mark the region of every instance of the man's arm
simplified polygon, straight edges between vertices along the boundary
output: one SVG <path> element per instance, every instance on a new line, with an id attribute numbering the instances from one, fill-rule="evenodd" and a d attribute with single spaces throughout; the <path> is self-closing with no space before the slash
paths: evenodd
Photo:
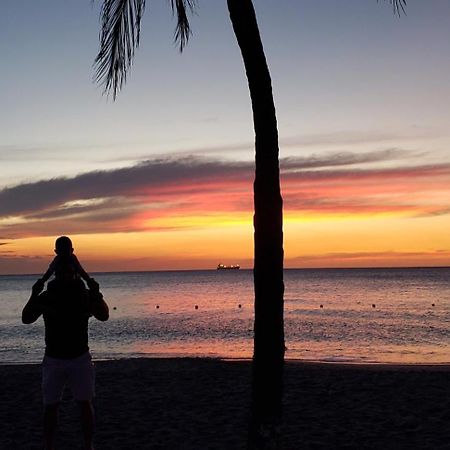
<path id="1" fill-rule="evenodd" d="M 32 286 L 32 293 L 30 298 L 27 303 L 23 309 L 22 314 L 22 322 L 25 324 L 30 324 L 36 321 L 40 316 L 43 312 L 42 304 L 39 298 L 39 295 L 43 288 L 43 284 L 40 279 Z"/>
<path id="2" fill-rule="evenodd" d="M 101 321 L 107 321 L 109 318 L 109 310 L 108 306 L 104 300 L 103 296 L 99 290 L 99 284 L 91 277 L 88 282 L 89 292 L 91 303 L 91 309 L 93 316 L 97 319 Z"/>

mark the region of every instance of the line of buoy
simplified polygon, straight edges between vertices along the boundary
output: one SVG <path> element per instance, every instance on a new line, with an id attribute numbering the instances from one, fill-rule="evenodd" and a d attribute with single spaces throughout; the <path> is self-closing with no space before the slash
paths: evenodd
<path id="1" fill-rule="evenodd" d="M 155 308 L 158 309 L 160 308 L 160 305 L 156 304 L 158 305 L 155 305 Z M 238 308 L 240 309 L 242 308 L 242 304 L 238 304 Z M 320 304 L 320 308 L 323 309 L 324 307 L 324 305 L 322 304 Z M 199 308 L 199 306 L 197 305 L 195 305 L 195 309 L 198 310 Z M 376 308 L 376 304 L 372 304 L 372 308 Z M 432 303 L 431 306 L 434 307 L 436 306 L 435 303 Z M 114 305 L 113 310 L 117 310 L 117 306 L 116 308 Z M 360 302 L 357 302 L 357 304 L 360 304 Z"/>
<path id="2" fill-rule="evenodd" d="M 156 304 L 158 305 L 155 305 L 155 308 L 158 309 L 160 308 L 160 305 Z M 372 308 L 376 308 L 376 304 L 371 304 Z M 320 304 L 320 308 L 323 309 L 324 307 L 324 305 L 322 304 Z M 195 305 L 195 309 L 198 310 L 199 308 L 199 306 L 197 305 Z M 242 304 L 238 304 L 238 308 L 242 308 Z M 432 303 L 431 306 L 434 307 L 436 306 L 435 303 Z M 117 310 L 117 306 L 116 308 L 114 305 L 113 310 Z M 357 304 L 360 304 L 360 302 L 357 302 Z"/>
<path id="3" fill-rule="evenodd" d="M 196 305 L 193 307 L 197 310 L 200 308 L 198 307 L 200 306 Z M 155 308 L 158 309 L 161 307 L 159 305 L 155 305 Z M 242 308 L 242 304 L 238 304 L 238 308 Z M 116 307 L 112 308 L 115 309 L 116 309 Z"/>

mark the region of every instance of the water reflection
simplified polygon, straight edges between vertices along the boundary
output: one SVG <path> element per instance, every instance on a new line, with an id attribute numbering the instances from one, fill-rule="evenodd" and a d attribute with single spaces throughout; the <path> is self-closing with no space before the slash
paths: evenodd
<path id="1" fill-rule="evenodd" d="M 285 321 L 287 348 L 286 357 L 311 360 L 372 362 L 447 362 L 450 348 L 450 287 L 448 282 L 450 269 L 397 270 L 380 269 L 372 270 L 286 270 Z M 100 274 L 96 276 L 111 307 L 111 318 L 107 325 L 93 321 L 91 325 L 92 349 L 96 356 L 104 358 L 120 355 L 184 355 L 250 358 L 252 350 L 253 308 L 253 283 L 251 271 L 235 271 L 163 272 L 120 274 Z M 20 323 L 20 313 L 35 277 L 0 277 L 0 326 L 3 343 L 0 353 L 2 361 L 40 359 L 43 345 L 41 321 L 25 329 Z"/>

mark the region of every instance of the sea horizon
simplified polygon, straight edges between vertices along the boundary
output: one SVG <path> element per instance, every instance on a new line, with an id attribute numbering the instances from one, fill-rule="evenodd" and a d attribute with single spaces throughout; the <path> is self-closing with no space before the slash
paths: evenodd
<path id="1" fill-rule="evenodd" d="M 450 269 L 450 265 L 428 265 L 409 266 L 369 266 L 357 267 L 353 266 L 345 267 L 284 267 L 282 271 L 296 270 L 300 271 L 304 270 L 308 271 L 313 270 L 323 270 L 327 271 L 334 270 L 386 270 L 395 269 L 403 270 L 426 269 Z M 150 273 L 173 272 L 208 272 L 206 271 L 216 272 L 218 268 L 200 268 L 198 269 L 159 269 L 137 270 L 124 270 L 102 271 L 90 271 L 89 273 L 93 275 L 114 274 Z M 44 273 L 40 272 L 34 273 L 8 273 L 0 274 L 0 276 L 35 276 L 40 277 Z M 242 265 L 238 271 L 251 271 L 254 269 L 250 267 L 242 267 Z"/>

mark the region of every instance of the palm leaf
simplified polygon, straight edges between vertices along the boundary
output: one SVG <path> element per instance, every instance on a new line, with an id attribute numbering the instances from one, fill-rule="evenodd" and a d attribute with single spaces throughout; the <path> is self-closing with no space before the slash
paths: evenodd
<path id="1" fill-rule="evenodd" d="M 101 11 L 100 49 L 94 63 L 95 67 L 95 81 L 104 86 L 104 93 L 112 93 L 114 100 L 126 81 L 127 74 L 131 67 L 136 49 L 139 45 L 141 20 L 145 7 L 146 0 L 104 0 Z M 169 0 L 173 14 L 177 13 L 177 23 L 174 34 L 175 42 L 179 44 L 180 52 L 185 48 L 191 33 L 187 12 L 194 12 L 195 0 Z"/>
<path id="2" fill-rule="evenodd" d="M 180 52 L 182 52 L 184 48 L 187 43 L 190 36 L 192 34 L 187 14 L 188 9 L 190 13 L 194 13 L 195 7 L 195 0 L 170 0 L 173 15 L 177 14 L 177 23 L 174 34 L 175 42 L 179 44 Z"/>
<path id="3" fill-rule="evenodd" d="M 139 46 L 140 32 L 140 24 L 145 5 L 145 0 L 104 0 L 102 7 L 101 14 L 100 50 L 95 60 L 96 71 L 95 80 L 104 85 L 104 91 L 108 93 L 112 91 L 114 99 L 126 80 L 127 72 L 130 69 L 135 50 Z"/>
<path id="4" fill-rule="evenodd" d="M 389 0 L 390 3 L 393 7 L 394 13 L 399 16 L 403 13 L 404 14 L 406 14 L 406 10 L 405 9 L 407 5 L 407 0 Z"/>

